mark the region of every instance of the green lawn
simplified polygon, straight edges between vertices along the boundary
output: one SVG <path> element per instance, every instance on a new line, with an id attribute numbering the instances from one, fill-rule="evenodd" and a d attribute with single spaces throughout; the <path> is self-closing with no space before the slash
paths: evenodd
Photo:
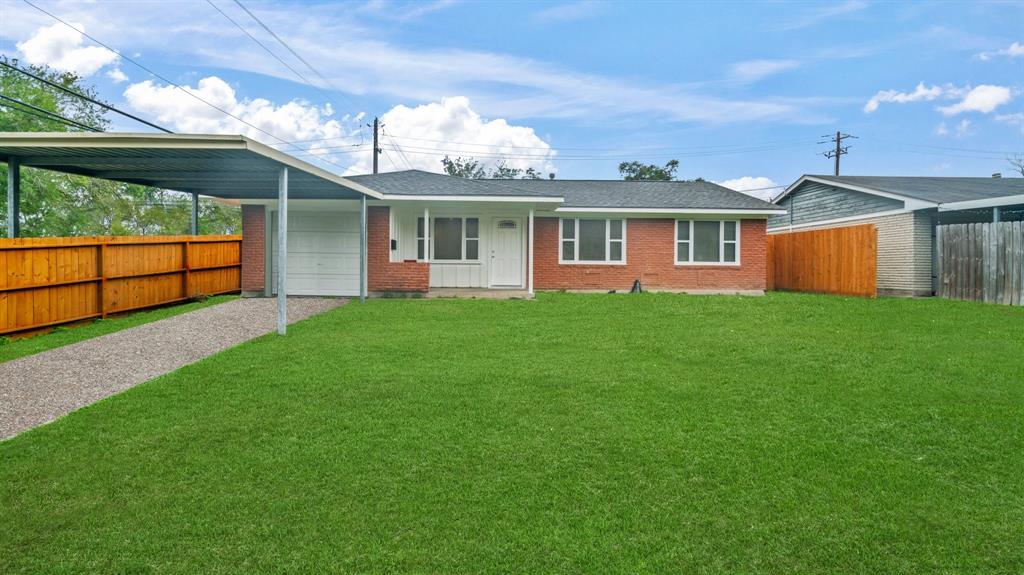
<path id="1" fill-rule="evenodd" d="M 58 327 L 52 332 L 19 339 L 0 338 L 0 363 L 33 354 L 140 325 L 238 298 L 233 295 L 212 296 L 203 300 L 128 314 L 95 321 L 86 324 L 67 327 Z"/>
<path id="2" fill-rule="evenodd" d="M 379 300 L 350 305 L 290 327 L 288 337 L 262 337 L 0 444 L 0 572 L 506 572 L 1021 573 L 1024 558 L 1024 309 L 937 300 L 859 299 L 781 293 L 759 298 L 664 295 L 542 295 L 535 301 Z"/>

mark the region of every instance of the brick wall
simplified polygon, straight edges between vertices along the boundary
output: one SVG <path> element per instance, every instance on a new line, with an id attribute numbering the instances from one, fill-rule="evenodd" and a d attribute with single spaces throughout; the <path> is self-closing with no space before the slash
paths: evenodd
<path id="1" fill-rule="evenodd" d="M 376 292 L 427 292 L 429 288 L 429 264 L 420 262 L 390 262 L 390 215 L 388 207 L 374 206 L 368 208 L 367 221 L 368 290 Z"/>
<path id="2" fill-rule="evenodd" d="M 536 223 L 535 250 L 535 289 L 602 290 L 628 290 L 638 278 L 645 289 L 710 290 L 764 290 L 766 285 L 766 220 L 743 220 L 741 226 L 740 249 L 740 266 L 677 266 L 674 262 L 675 238 L 675 219 L 629 219 L 626 225 L 627 252 L 625 265 L 559 264 L 558 218 L 537 218 Z"/>
<path id="3" fill-rule="evenodd" d="M 243 238 L 241 248 L 241 291 L 246 292 L 264 292 L 265 271 L 265 209 L 263 205 L 243 205 L 241 210 Z"/>

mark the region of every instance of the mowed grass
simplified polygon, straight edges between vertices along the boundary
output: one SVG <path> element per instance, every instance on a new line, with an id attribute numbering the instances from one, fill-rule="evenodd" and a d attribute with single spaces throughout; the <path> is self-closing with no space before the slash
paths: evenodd
<path id="1" fill-rule="evenodd" d="M 0 572 L 505 572 L 1020 573 L 1024 564 L 1024 310 L 940 300 L 858 299 L 781 293 L 759 298 L 664 295 L 542 295 L 535 301 L 378 300 L 352 304 L 290 327 L 288 337 L 262 337 L 0 444 Z"/>
<path id="2" fill-rule="evenodd" d="M 236 295 L 221 295 L 178 305 L 169 306 L 96 320 L 86 324 L 56 327 L 52 332 L 16 339 L 0 338 L 0 363 L 89 339 L 191 311 L 204 307 L 236 299 Z"/>

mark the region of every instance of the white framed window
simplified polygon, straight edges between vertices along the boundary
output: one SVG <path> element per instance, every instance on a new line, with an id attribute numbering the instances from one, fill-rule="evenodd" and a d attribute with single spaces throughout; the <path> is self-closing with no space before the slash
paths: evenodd
<path id="1" fill-rule="evenodd" d="M 474 262 L 479 261 L 479 252 L 480 232 L 479 219 L 475 217 L 431 217 L 430 241 L 431 261 L 449 262 L 464 261 Z M 424 260 L 425 252 L 424 218 L 420 217 L 417 220 L 417 259 Z"/>
<path id="2" fill-rule="evenodd" d="M 624 219 L 598 219 L 560 218 L 559 244 L 560 264 L 624 264 L 626 251 L 626 224 Z"/>
<path id="3" fill-rule="evenodd" d="M 675 261 L 677 265 L 739 265 L 740 260 L 739 220 L 676 220 Z"/>

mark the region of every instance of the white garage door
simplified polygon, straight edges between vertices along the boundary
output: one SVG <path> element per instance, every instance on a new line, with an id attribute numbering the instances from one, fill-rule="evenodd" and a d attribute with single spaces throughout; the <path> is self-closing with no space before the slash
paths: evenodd
<path id="1" fill-rule="evenodd" d="M 328 212 L 324 213 L 293 211 L 288 214 L 287 290 L 289 295 L 319 295 L 352 296 L 358 295 L 360 262 L 359 255 L 359 214 L 355 212 Z M 272 282 L 276 294 L 276 279 L 278 260 L 278 238 L 277 213 L 272 216 L 273 249 Z"/>

